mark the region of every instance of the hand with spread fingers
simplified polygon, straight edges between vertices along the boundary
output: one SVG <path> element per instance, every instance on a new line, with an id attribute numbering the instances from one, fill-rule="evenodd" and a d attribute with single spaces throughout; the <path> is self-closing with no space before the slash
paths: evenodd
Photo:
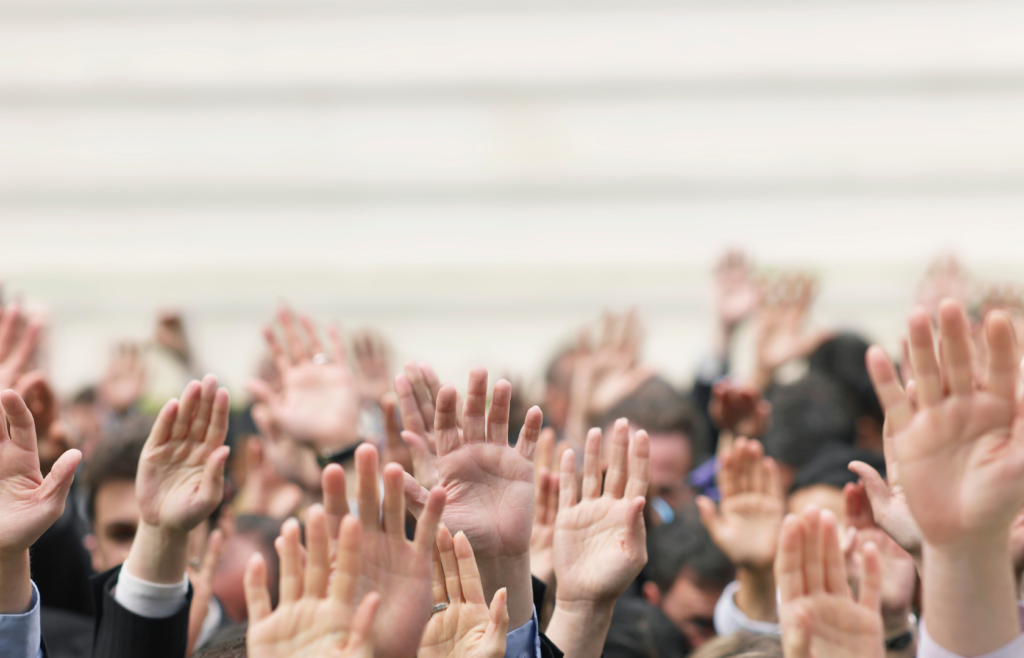
<path id="1" fill-rule="evenodd" d="M 210 534 L 198 568 L 189 564 L 186 571 L 193 589 L 193 595 L 189 612 L 188 636 L 186 656 L 191 656 L 202 631 L 203 625 L 209 611 L 209 603 L 213 595 L 213 582 L 217 566 L 220 559 L 224 544 L 224 534 L 222 530 L 216 528 Z"/>
<path id="2" fill-rule="evenodd" d="M 772 568 L 775 560 L 786 502 L 779 470 L 774 460 L 764 455 L 760 442 L 739 437 L 732 447 L 722 450 L 717 481 L 722 499 L 719 508 L 707 497 L 698 498 L 697 503 L 702 521 L 715 543 L 737 568 L 737 580 L 741 585 L 735 595 L 735 604 L 750 619 L 769 622 L 777 621 L 776 589 Z"/>
<path id="3" fill-rule="evenodd" d="M 355 451 L 359 514 L 362 531 L 363 556 L 361 569 L 360 590 L 377 592 L 380 596 L 380 614 L 374 627 L 377 640 L 376 654 L 381 658 L 405 658 L 414 654 L 418 647 L 433 604 L 431 574 L 434 539 L 442 512 L 446 511 L 445 492 L 440 486 L 429 492 L 424 509 L 418 520 L 414 541 L 406 539 L 406 516 L 403 483 L 404 471 L 396 464 L 388 464 L 383 471 L 383 519 L 380 514 L 379 459 L 376 448 L 365 443 Z M 394 620 L 404 620 L 397 629 Z"/>
<path id="4" fill-rule="evenodd" d="M 355 378 L 346 361 L 346 354 L 337 331 L 332 328 L 328 333 L 331 344 L 330 355 L 324 350 L 312 321 L 306 317 L 296 319 L 289 310 L 283 309 L 278 313 L 285 340 L 283 348 L 271 327 L 266 328 L 264 334 L 282 385 L 281 392 L 275 392 L 264 380 L 249 380 L 248 389 L 255 398 L 266 405 L 283 432 L 294 440 L 311 446 L 319 453 L 336 451 L 352 445 L 358 440 L 358 425 L 360 409 L 360 398 Z"/>
<path id="5" fill-rule="evenodd" d="M 376 403 L 389 391 L 391 383 L 390 374 L 390 350 L 384 337 L 372 330 L 366 329 L 351 334 L 351 340 L 356 367 L 356 381 L 363 400 Z"/>
<path id="6" fill-rule="evenodd" d="M 17 303 L 13 303 L 4 308 L 0 308 L 0 390 L 13 388 L 18 379 L 29 369 L 40 337 L 41 325 L 37 319 L 28 319 Z"/>
<path id="7" fill-rule="evenodd" d="M 228 427 L 229 399 L 227 389 L 218 388 L 216 376 L 208 375 L 201 381 L 192 381 L 185 388 L 180 400 L 172 399 L 161 409 L 142 451 L 136 477 L 136 491 L 140 512 L 140 523 L 125 566 L 136 577 L 152 582 L 170 584 L 181 582 L 187 561 L 187 534 L 209 517 L 224 498 L 224 466 L 230 449 L 224 445 Z"/>
<path id="8" fill-rule="evenodd" d="M 764 434 L 768 427 L 771 416 L 771 404 L 764 399 L 759 388 L 746 384 L 742 384 L 728 379 L 723 379 L 712 386 L 712 396 L 708 409 L 710 417 L 719 430 L 730 432 L 736 437 L 757 438 Z"/>
<path id="9" fill-rule="evenodd" d="M 362 560 L 360 521 L 351 516 L 346 517 L 341 527 L 339 545 L 333 565 L 330 565 L 324 512 L 318 505 L 307 511 L 306 548 L 304 555 L 299 536 L 299 523 L 292 518 L 285 523 L 275 544 L 280 560 L 279 606 L 271 612 L 271 599 L 266 583 L 267 565 L 258 551 L 250 559 L 246 569 L 244 584 L 249 623 L 246 635 L 247 655 L 251 658 L 372 658 L 375 654 L 375 633 L 373 629 L 380 601 L 378 593 L 367 593 L 356 606 L 360 567 Z M 392 627 L 405 627 L 410 623 L 401 617 L 387 620 Z"/>
<path id="10" fill-rule="evenodd" d="M 820 330 L 808 331 L 805 326 L 811 305 L 817 292 L 816 282 L 810 275 L 799 273 L 787 273 L 763 284 L 759 295 L 760 305 L 756 314 L 756 369 L 751 383 L 763 390 L 769 385 L 776 370 L 787 362 L 808 356 L 824 341 L 830 337 L 831 332 Z"/>
<path id="11" fill-rule="evenodd" d="M 140 348 L 138 344 L 130 342 L 124 342 L 119 345 L 113 356 L 106 372 L 98 387 L 99 396 L 111 409 L 118 413 L 122 413 L 126 411 L 138 402 L 142 396 L 146 380 L 146 371 L 140 356 Z"/>
<path id="12" fill-rule="evenodd" d="M 783 524 L 775 570 L 781 597 L 780 615 L 785 658 L 882 658 L 885 654 L 882 619 L 880 613 L 881 568 L 877 548 L 871 542 L 864 546 L 864 572 L 857 601 L 851 596 L 834 514 L 811 507 L 798 516 L 788 515 Z"/>
<path id="13" fill-rule="evenodd" d="M 501 658 L 505 654 L 508 629 L 507 593 L 504 588 L 498 590 L 488 607 L 484 594 L 473 550 L 463 533 L 457 533 L 454 538 L 442 525 L 437 532 L 436 543 L 442 569 L 435 569 L 434 589 L 439 595 L 437 603 L 447 606 L 431 615 L 417 657 L 422 658 Z"/>
<path id="14" fill-rule="evenodd" d="M 581 499 L 577 502 L 577 485 L 574 454 L 570 449 L 563 453 L 561 462 L 559 502 L 554 541 L 555 575 L 558 584 L 554 611 L 547 632 L 550 639 L 569 656 L 599 655 L 609 627 L 614 603 L 627 589 L 647 562 L 646 535 L 643 512 L 650 476 L 650 449 L 648 435 L 641 429 L 631 440 L 627 419 L 619 419 L 614 426 L 610 443 L 609 465 L 602 492 L 601 461 L 601 430 L 592 428 L 586 439 Z"/>
<path id="15" fill-rule="evenodd" d="M 1016 400 L 1020 373 L 1013 324 L 1005 313 L 993 310 L 984 321 L 988 360 L 984 381 L 977 381 L 971 353 L 969 322 L 962 304 L 948 299 L 938 306 L 940 340 L 935 344 L 930 317 L 922 308 L 914 309 L 909 322 L 910 351 L 915 375 L 916 406 L 899 390 L 892 365 L 881 351 L 874 347 L 868 357 L 880 399 L 884 400 L 888 422 L 892 422 L 900 482 L 904 486 L 908 505 L 924 539 L 924 624 L 934 640 L 945 649 L 961 655 L 981 655 L 1010 643 L 1020 632 L 1009 547 L 1010 526 L 1024 504 L 1024 406 Z"/>
<path id="16" fill-rule="evenodd" d="M 458 423 L 456 392 L 453 386 L 447 384 L 438 389 L 433 427 L 436 439 L 439 486 L 448 494 L 443 520 L 451 530 L 464 532 L 474 548 L 486 596 L 491 598 L 500 587 L 507 587 L 511 629 L 519 628 L 533 618 L 533 602 L 529 552 L 534 513 L 534 479 L 533 452 L 541 430 L 542 416 L 539 408 L 533 407 L 527 413 L 519 439 L 514 449 L 508 442 L 508 426 L 511 385 L 502 379 L 495 384 L 489 413 L 487 407 L 487 371 L 477 368 L 470 373 L 462 429 Z M 414 509 L 422 506 L 428 492 L 410 478 L 406 478 L 406 492 Z"/>
<path id="17" fill-rule="evenodd" d="M 552 428 L 545 428 L 538 439 L 535 455 L 535 505 L 534 522 L 530 542 L 531 574 L 550 587 L 554 582 L 553 543 L 558 509 L 559 489 L 559 474 L 550 472 L 554 457 L 556 446 L 556 434 Z"/>
<path id="18" fill-rule="evenodd" d="M 0 614 L 18 614 L 28 611 L 32 596 L 29 566 L 29 548 L 63 513 L 66 498 L 82 456 L 78 450 L 69 450 L 58 458 L 46 477 L 41 474 L 33 417 L 22 398 L 12 390 L 7 389 L 0 394 L 0 506 Z"/>

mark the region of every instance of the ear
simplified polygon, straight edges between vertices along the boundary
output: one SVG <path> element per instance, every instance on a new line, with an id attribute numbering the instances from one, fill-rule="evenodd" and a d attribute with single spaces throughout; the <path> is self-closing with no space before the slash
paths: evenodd
<path id="1" fill-rule="evenodd" d="M 99 548 L 95 535 L 90 533 L 83 537 L 83 544 L 89 553 L 93 570 L 97 573 L 104 573 L 107 569 L 106 562 Z"/>
<path id="2" fill-rule="evenodd" d="M 652 605 L 656 607 L 660 606 L 662 596 L 659 587 L 652 581 L 646 581 L 642 587 L 642 593 L 645 600 Z"/>

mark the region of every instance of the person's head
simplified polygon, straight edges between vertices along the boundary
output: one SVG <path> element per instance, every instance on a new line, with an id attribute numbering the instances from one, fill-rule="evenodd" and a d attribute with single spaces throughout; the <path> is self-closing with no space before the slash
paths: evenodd
<path id="1" fill-rule="evenodd" d="M 726 636 L 716 638 L 706 643 L 694 653 L 690 654 L 689 658 L 783 658 L 781 639 L 779 635 L 757 634 L 743 631 Z"/>
<path id="2" fill-rule="evenodd" d="M 875 392 L 866 366 L 865 355 L 870 345 L 864 338 L 854 333 L 842 333 L 822 344 L 809 358 L 809 369 L 828 376 L 844 390 L 856 416 L 856 445 L 879 453 L 883 451 L 882 438 L 882 427 L 884 423 L 884 413 Z"/>
<path id="3" fill-rule="evenodd" d="M 714 636 L 713 616 L 715 605 L 724 588 L 734 578 L 734 568 L 728 559 L 714 543 L 699 519 L 695 508 L 688 507 L 671 523 L 654 529 L 649 535 L 648 546 L 649 559 L 647 567 L 648 581 L 641 586 L 644 598 L 657 607 L 683 632 L 692 647 L 696 648 Z"/>
<path id="4" fill-rule="evenodd" d="M 141 452 L 154 419 L 130 419 L 119 433 L 102 441 L 86 469 L 85 482 L 89 490 L 87 501 L 87 511 L 91 524 L 92 532 L 86 539 L 86 546 L 91 556 L 93 569 L 100 573 L 120 564 L 126 559 L 140 521 L 140 513 L 135 491 L 135 479 Z"/>
<path id="5" fill-rule="evenodd" d="M 791 384 L 772 387 L 768 399 L 772 406 L 772 415 L 770 427 L 761 439 L 767 455 L 774 458 L 778 464 L 785 489 L 791 489 L 797 471 L 815 457 L 824 445 L 853 445 L 856 435 L 856 417 L 844 391 L 831 379 L 818 372 L 809 372 L 805 377 Z"/>
<path id="6" fill-rule="evenodd" d="M 557 352 L 552 358 L 545 371 L 545 386 L 542 407 L 546 423 L 552 427 L 560 434 L 563 430 L 568 410 L 573 373 L 576 355 L 576 346 L 566 346 Z"/>
<path id="7" fill-rule="evenodd" d="M 279 560 L 273 544 L 280 533 L 282 521 L 255 515 L 241 515 L 235 521 L 234 531 L 230 533 L 222 551 L 222 557 L 215 572 L 213 582 L 213 592 L 221 603 L 227 616 L 238 624 L 248 619 L 243 586 L 245 568 L 251 555 L 256 552 L 261 552 L 267 566 L 267 581 L 272 603 L 276 607 L 278 595 Z"/>
<path id="8" fill-rule="evenodd" d="M 645 429 L 650 437 L 650 454 L 651 476 L 648 496 L 662 498 L 675 510 L 682 509 L 693 497 L 686 480 L 688 474 L 704 455 L 704 429 L 699 418 L 688 401 L 663 379 L 651 378 L 629 396 L 618 403 L 598 420 L 598 426 L 603 428 L 605 443 L 611 438 L 610 430 L 616 419 L 624 417 L 630 421 L 631 431 Z M 606 444 L 602 449 L 602 455 L 611 454 Z"/>
<path id="9" fill-rule="evenodd" d="M 850 461 L 862 461 L 875 468 L 885 478 L 885 459 L 871 451 L 845 445 L 829 445 L 820 450 L 816 457 L 802 467 L 797 473 L 787 503 L 789 513 L 799 514 L 809 506 L 815 506 L 820 509 L 827 509 L 833 512 L 841 527 L 845 526 L 845 504 L 842 489 L 849 483 L 856 483 L 859 477 L 847 468 Z"/>

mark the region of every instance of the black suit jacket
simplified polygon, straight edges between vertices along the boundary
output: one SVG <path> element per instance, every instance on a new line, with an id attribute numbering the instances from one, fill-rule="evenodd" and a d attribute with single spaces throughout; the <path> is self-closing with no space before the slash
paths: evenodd
<path id="1" fill-rule="evenodd" d="M 541 658 L 564 658 L 564 653 L 542 633 L 540 634 L 540 640 Z M 539 612 L 543 608 L 546 585 L 536 577 L 532 577 L 534 605 Z"/>
<path id="2" fill-rule="evenodd" d="M 184 658 L 187 646 L 189 610 L 193 592 L 190 583 L 186 597 L 186 604 L 173 616 L 162 619 L 153 619 L 139 616 L 129 611 L 116 602 L 111 591 L 122 567 L 118 567 L 94 577 L 92 583 L 96 617 L 92 657 L 97 658 Z"/>

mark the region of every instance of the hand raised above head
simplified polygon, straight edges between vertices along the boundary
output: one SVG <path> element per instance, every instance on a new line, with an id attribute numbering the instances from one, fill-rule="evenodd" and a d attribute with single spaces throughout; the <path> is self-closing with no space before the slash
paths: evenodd
<path id="1" fill-rule="evenodd" d="M 379 594 L 370 592 L 356 605 L 362 549 L 360 523 L 352 516 L 347 517 L 341 527 L 339 545 L 333 565 L 329 564 L 326 525 L 323 510 L 316 505 L 307 512 L 307 538 L 305 556 L 299 540 L 299 524 L 293 519 L 286 522 L 275 545 L 280 558 L 280 601 L 278 607 L 271 612 L 271 601 L 266 582 L 266 565 L 260 552 L 253 554 L 245 571 L 245 594 L 249 620 L 246 636 L 247 653 L 250 658 L 373 658 L 376 637 L 373 628 L 380 600 Z M 406 619 L 395 618 L 388 621 L 395 627 L 406 626 Z"/>
<path id="2" fill-rule="evenodd" d="M 264 381 L 257 379 L 248 381 L 248 389 L 255 398 L 267 405 L 282 431 L 293 439 L 311 446 L 318 452 L 333 451 L 352 445 L 357 440 L 360 399 L 356 380 L 346 361 L 346 353 L 336 330 L 328 331 L 331 344 L 330 355 L 324 350 L 311 320 L 306 317 L 296 319 L 288 309 L 282 309 L 278 314 L 285 340 L 282 346 L 272 328 L 266 328 L 264 334 L 282 385 L 281 391 L 276 392 Z"/>

